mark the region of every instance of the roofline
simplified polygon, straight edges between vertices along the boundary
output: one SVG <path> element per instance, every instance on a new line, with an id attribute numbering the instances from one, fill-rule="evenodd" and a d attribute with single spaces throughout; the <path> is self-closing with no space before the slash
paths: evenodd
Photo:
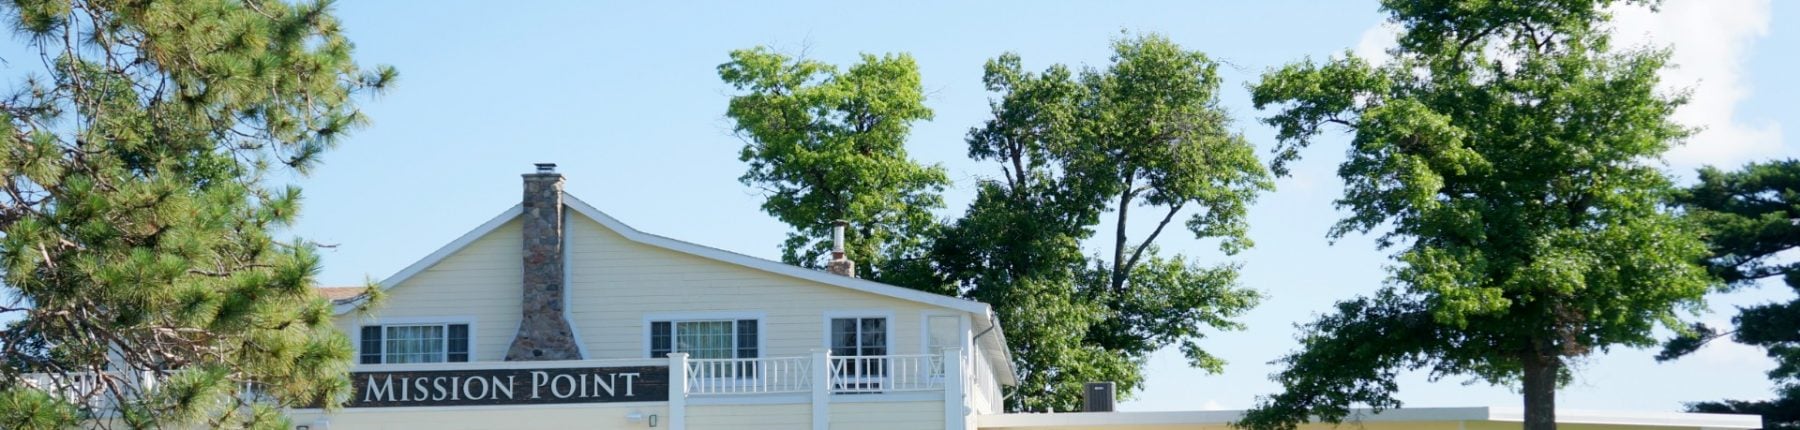
<path id="1" fill-rule="evenodd" d="M 996 341 L 990 348 L 998 346 L 999 357 L 990 356 L 990 364 L 1003 365 L 1005 382 L 1012 382 L 1016 369 L 1012 366 L 1010 350 L 1005 346 L 1003 331 L 999 329 L 994 313 L 988 304 L 814 270 L 643 232 L 616 219 L 567 192 L 562 192 L 564 206 L 593 220 L 615 233 L 633 242 L 780 275 L 812 281 L 877 295 L 967 312 L 995 326 Z M 383 291 L 408 280 L 522 214 L 524 205 L 517 204 L 377 284 Z M 365 298 L 360 297 L 335 304 L 335 313 L 341 315 L 354 310 Z"/>
<path id="2" fill-rule="evenodd" d="M 564 203 L 577 212 L 587 216 L 631 241 L 745 267 L 879 295 L 959 310 L 979 315 L 986 315 L 991 310 L 987 304 L 845 276 L 805 268 L 696 244 L 640 231 L 625 224 L 571 195 L 564 192 Z"/>
<path id="3" fill-rule="evenodd" d="M 850 277 L 813 270 L 643 232 L 621 222 L 566 192 L 562 196 L 567 207 L 594 220 L 610 230 L 633 242 L 768 272 L 846 288 L 873 294 L 958 310 L 984 317 L 991 316 L 991 308 L 985 303 L 946 296 Z M 521 214 L 522 203 L 510 208 L 422 259 L 381 281 L 378 285 L 384 290 L 404 282 L 434 265 Z M 337 305 L 337 313 L 342 314 L 354 308 L 355 302 Z"/>
<path id="4" fill-rule="evenodd" d="M 1245 410 L 1220 410 L 1214 411 L 1117 412 L 1040 413 L 1022 413 L 983 415 L 978 417 L 981 428 L 1039 428 L 1136 425 L 1225 425 L 1242 419 Z M 1557 410 L 1558 424 L 1586 424 L 1704 428 L 1713 429 L 1758 429 L 1762 424 L 1760 416 L 1752 415 L 1661 412 Z M 1514 408 L 1476 407 L 1444 407 L 1440 408 L 1400 408 L 1377 412 L 1365 408 L 1352 410 L 1346 421 L 1375 422 L 1414 422 L 1479 421 L 1522 422 L 1522 410 Z"/>
<path id="5" fill-rule="evenodd" d="M 405 281 L 431 267 L 471 244 L 476 240 L 510 221 L 523 213 L 523 203 L 515 205 L 421 259 L 376 284 L 381 290 L 386 290 Z M 367 297 L 362 296 L 336 304 L 334 308 L 335 314 L 342 315 L 356 309 Z"/>

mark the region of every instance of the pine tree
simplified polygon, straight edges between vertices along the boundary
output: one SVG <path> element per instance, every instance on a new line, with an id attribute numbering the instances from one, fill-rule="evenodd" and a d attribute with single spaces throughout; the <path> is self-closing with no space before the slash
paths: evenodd
<path id="1" fill-rule="evenodd" d="M 0 334 L 0 428 L 26 428 L 187 426 L 285 428 L 280 407 L 336 403 L 347 395 L 351 345 L 331 324 L 331 306 L 310 291 L 319 262 L 309 244 L 276 240 L 277 233 L 296 219 L 300 190 L 267 179 L 274 168 L 306 173 L 323 153 L 367 120 L 354 106 L 357 96 L 383 88 L 396 76 L 391 68 L 359 69 L 327 2 L 290 3 L 258 0 L 175 0 L 169 1 L 21 0 L 0 6 L 36 57 L 5 59 L 14 67 L 42 65 L 28 76 L 16 76 L 0 103 L 0 261 L 8 303 L 0 312 L 11 321 Z"/>

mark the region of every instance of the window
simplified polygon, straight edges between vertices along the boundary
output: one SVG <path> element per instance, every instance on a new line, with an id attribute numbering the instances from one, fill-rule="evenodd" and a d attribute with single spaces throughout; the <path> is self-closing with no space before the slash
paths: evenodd
<path id="1" fill-rule="evenodd" d="M 886 338 L 886 318 L 832 318 L 831 323 L 831 353 L 835 356 L 878 356 L 887 355 Z"/>
<path id="2" fill-rule="evenodd" d="M 887 355 L 887 319 L 879 317 L 873 318 L 831 318 L 830 337 L 831 354 L 834 358 L 834 367 L 842 367 L 833 371 L 844 377 L 863 377 L 878 378 L 885 375 L 885 359 L 876 357 Z"/>
<path id="3" fill-rule="evenodd" d="M 366 325 L 361 328 L 361 339 L 360 364 L 368 364 L 432 363 L 445 362 L 469 362 L 469 324 L 416 324 Z"/>
<path id="4" fill-rule="evenodd" d="M 926 336 L 925 352 L 929 354 L 938 354 L 948 348 L 961 348 L 960 341 L 960 318 L 956 316 L 944 315 L 931 315 L 926 318 Z"/>
<path id="5" fill-rule="evenodd" d="M 661 358 L 672 352 L 684 352 L 695 359 L 746 358 L 758 357 L 758 320 L 752 319 L 733 320 L 657 321 L 650 322 L 650 335 L 649 356 L 655 358 Z"/>

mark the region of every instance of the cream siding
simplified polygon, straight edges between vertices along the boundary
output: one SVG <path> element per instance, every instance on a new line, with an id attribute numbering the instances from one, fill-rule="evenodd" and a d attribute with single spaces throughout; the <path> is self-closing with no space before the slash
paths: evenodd
<path id="1" fill-rule="evenodd" d="M 359 338 L 361 325 L 385 322 L 469 322 L 471 326 L 471 361 L 502 361 L 521 320 L 522 244 L 521 222 L 515 219 L 502 225 L 436 264 L 388 289 L 384 303 L 373 312 L 373 316 L 350 313 L 336 318 L 337 326 L 355 341 Z M 360 351 L 360 341 L 354 344 Z"/>
<path id="2" fill-rule="evenodd" d="M 942 401 L 885 402 L 837 402 L 830 405 L 830 428 L 836 430 L 882 430 L 886 429 L 905 430 L 920 430 L 943 429 L 945 422 Z"/>
<path id="3" fill-rule="evenodd" d="M 763 315 L 761 355 L 765 357 L 806 356 L 812 349 L 826 347 L 825 322 L 826 314 L 857 313 L 890 317 L 888 330 L 890 354 L 921 354 L 921 311 L 937 307 L 784 276 L 632 242 L 583 216 L 571 216 L 567 224 L 571 275 L 569 317 L 591 357 L 597 359 L 646 357 L 644 315 L 725 313 Z"/>
<path id="4" fill-rule="evenodd" d="M 687 415 L 686 424 L 690 430 L 734 429 L 739 430 L 785 430 L 809 428 L 811 419 L 811 404 L 764 404 L 762 405 L 719 405 L 689 406 L 686 410 Z"/>
<path id="5" fill-rule="evenodd" d="M 660 402 L 653 404 L 596 404 L 537 406 L 494 406 L 342 409 L 328 416 L 322 416 L 319 410 L 297 410 L 290 413 L 290 420 L 297 425 L 306 425 L 319 428 L 317 420 L 323 418 L 331 429 L 376 430 L 402 430 L 421 429 L 446 430 L 537 429 L 648 429 L 649 415 L 657 415 L 658 428 L 667 428 L 668 410 Z M 635 412 L 643 418 L 635 423 L 628 421 L 626 417 Z"/>

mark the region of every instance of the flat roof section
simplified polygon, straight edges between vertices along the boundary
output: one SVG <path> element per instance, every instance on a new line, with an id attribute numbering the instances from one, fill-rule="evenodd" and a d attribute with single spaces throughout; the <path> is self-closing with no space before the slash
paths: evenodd
<path id="1" fill-rule="evenodd" d="M 1215 411 L 1020 413 L 978 416 L 978 428 L 984 430 L 1079 430 L 1120 429 L 1145 430 L 1221 430 L 1230 428 L 1230 423 L 1243 417 L 1243 410 Z M 1343 428 L 1377 430 L 1415 430 L 1438 429 L 1461 430 L 1503 430 L 1520 428 L 1524 414 L 1520 408 L 1475 407 L 1452 408 L 1407 408 L 1386 410 L 1378 413 L 1364 408 L 1352 413 L 1343 424 L 1315 423 L 1301 426 L 1302 430 Z M 1746 430 L 1761 428 L 1760 416 L 1749 415 L 1689 413 L 1558 410 L 1558 426 L 1569 429 L 1626 429 L 1633 428 Z"/>

